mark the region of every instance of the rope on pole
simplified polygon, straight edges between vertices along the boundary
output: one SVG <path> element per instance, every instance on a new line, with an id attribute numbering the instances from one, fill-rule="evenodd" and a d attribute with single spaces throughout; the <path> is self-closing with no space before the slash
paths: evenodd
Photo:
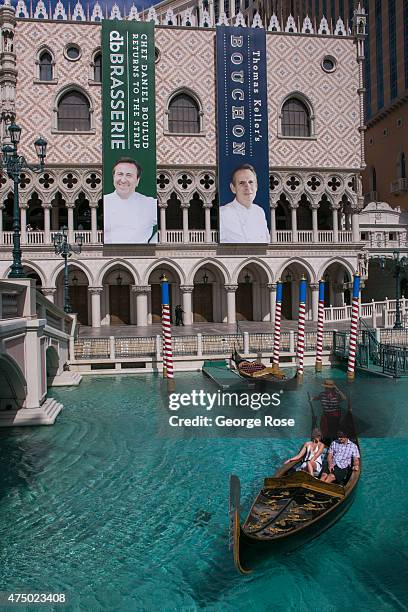
<path id="1" fill-rule="evenodd" d="M 297 374 L 298 378 L 303 378 L 304 368 L 304 356 L 305 334 L 305 321 L 306 301 L 307 281 L 304 277 L 300 280 L 299 293 L 299 304 L 298 327 L 297 350 L 298 365 L 297 370 Z"/>
<path id="2" fill-rule="evenodd" d="M 171 324 L 169 298 L 169 290 L 168 281 L 165 275 L 163 275 L 161 285 L 162 309 L 162 334 L 163 342 L 162 340 L 163 366 L 163 377 L 172 379 L 174 377 L 173 362 L 172 347 Z"/>
<path id="3" fill-rule="evenodd" d="M 357 339 L 359 312 L 360 290 L 360 277 L 357 271 L 354 275 L 353 285 L 352 306 L 352 312 L 350 329 L 349 352 L 348 360 L 347 377 L 349 380 L 353 380 L 355 376 L 355 360 Z"/>
<path id="4" fill-rule="evenodd" d="M 323 279 L 319 281 L 319 290 L 318 313 L 317 331 L 316 346 L 316 351 L 315 372 L 321 372 L 322 368 L 323 339 L 324 331 L 324 300 L 325 282 Z"/>
<path id="5" fill-rule="evenodd" d="M 279 369 L 280 344 L 281 328 L 281 310 L 283 291 L 283 285 L 281 281 L 282 280 L 278 280 L 276 286 L 276 299 L 275 314 L 274 335 L 273 358 L 273 369 Z"/>

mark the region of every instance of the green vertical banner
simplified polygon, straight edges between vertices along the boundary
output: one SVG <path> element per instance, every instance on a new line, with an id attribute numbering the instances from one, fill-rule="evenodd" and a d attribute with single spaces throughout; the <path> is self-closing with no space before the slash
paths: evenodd
<path id="1" fill-rule="evenodd" d="M 103 20 L 102 26 L 103 77 L 102 82 L 103 159 L 104 227 L 105 243 L 157 243 L 156 159 L 155 91 L 155 51 L 153 22 L 119 21 Z"/>

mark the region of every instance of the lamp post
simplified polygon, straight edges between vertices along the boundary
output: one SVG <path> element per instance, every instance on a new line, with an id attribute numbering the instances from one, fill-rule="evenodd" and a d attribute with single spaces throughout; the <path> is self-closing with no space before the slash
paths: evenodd
<path id="1" fill-rule="evenodd" d="M 64 304 L 63 308 L 66 313 L 71 313 L 72 309 L 70 304 L 69 293 L 68 270 L 68 258 L 74 253 L 79 254 L 81 251 L 83 240 L 81 235 L 77 235 L 76 240 L 76 244 L 72 245 L 68 243 L 67 234 L 68 227 L 64 226 L 61 232 L 54 234 L 53 238 L 55 253 L 62 256 L 64 260 Z"/>
<path id="2" fill-rule="evenodd" d="M 21 227 L 20 222 L 19 193 L 20 174 L 22 170 L 28 169 L 34 172 L 42 172 L 45 166 L 44 162 L 46 155 L 47 141 L 41 137 L 37 139 L 34 143 L 37 155 L 39 159 L 39 164 L 29 164 L 23 156 L 18 155 L 18 146 L 21 135 L 21 129 L 17 124 L 13 123 L 8 128 L 11 144 L 5 144 L 2 148 L 3 157 L 0 166 L 13 181 L 14 188 L 13 207 L 13 262 L 8 277 L 11 278 L 25 278 L 21 260 L 20 231 Z"/>
<path id="3" fill-rule="evenodd" d="M 405 267 L 408 263 L 408 257 L 404 256 L 400 258 L 400 252 L 396 250 L 393 252 L 394 268 L 394 277 L 396 280 L 396 317 L 393 329 L 400 329 L 403 327 L 401 319 L 400 304 L 400 278 L 401 272 L 403 272 Z"/>

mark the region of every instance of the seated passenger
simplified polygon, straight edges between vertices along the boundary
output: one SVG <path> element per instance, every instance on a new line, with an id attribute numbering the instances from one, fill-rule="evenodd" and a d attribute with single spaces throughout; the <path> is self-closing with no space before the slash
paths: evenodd
<path id="1" fill-rule="evenodd" d="M 322 473 L 321 480 L 328 483 L 335 481 L 339 484 L 343 484 L 349 477 L 351 470 L 358 471 L 360 462 L 360 456 L 358 446 L 350 441 L 344 432 L 338 430 L 336 439 L 331 444 L 328 453 L 328 467 L 329 473 Z"/>
<path id="2" fill-rule="evenodd" d="M 322 468 L 322 453 L 324 450 L 324 445 L 321 439 L 321 431 L 315 428 L 312 432 L 311 441 L 307 441 L 297 455 L 285 461 L 286 464 L 292 461 L 296 461 L 304 457 L 304 459 L 300 467 L 300 469 L 311 474 L 309 475 L 319 474 Z"/>

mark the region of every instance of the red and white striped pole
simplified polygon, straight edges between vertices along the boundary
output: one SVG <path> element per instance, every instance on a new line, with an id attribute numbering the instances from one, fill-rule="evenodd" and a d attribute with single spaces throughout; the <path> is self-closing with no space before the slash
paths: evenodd
<path id="1" fill-rule="evenodd" d="M 353 380 L 355 376 L 355 360 L 357 339 L 359 312 L 360 290 L 360 276 L 358 272 L 355 272 L 354 276 L 353 285 L 352 308 L 350 332 L 347 377 L 349 380 Z"/>
<path id="2" fill-rule="evenodd" d="M 275 312 L 274 335 L 273 358 L 273 370 L 279 370 L 280 345 L 281 327 L 281 311 L 283 291 L 283 285 L 281 281 L 282 280 L 278 280 L 276 286 L 276 299 Z"/>
<path id="3" fill-rule="evenodd" d="M 171 324 L 169 298 L 169 289 L 168 280 L 164 274 L 161 278 L 162 317 L 162 337 L 163 369 L 163 378 L 174 379 L 172 347 Z"/>
<path id="4" fill-rule="evenodd" d="M 303 379 L 304 369 L 304 355 L 305 333 L 305 321 L 306 301 L 307 281 L 304 277 L 300 280 L 299 291 L 299 303 L 298 326 L 297 349 L 298 366 L 297 367 L 297 376 L 299 379 Z"/>
<path id="5" fill-rule="evenodd" d="M 316 347 L 316 351 L 315 372 L 322 372 L 322 360 L 323 346 L 324 324 L 324 302 L 325 282 L 323 279 L 319 281 L 319 291 L 318 314 L 317 330 Z"/>

